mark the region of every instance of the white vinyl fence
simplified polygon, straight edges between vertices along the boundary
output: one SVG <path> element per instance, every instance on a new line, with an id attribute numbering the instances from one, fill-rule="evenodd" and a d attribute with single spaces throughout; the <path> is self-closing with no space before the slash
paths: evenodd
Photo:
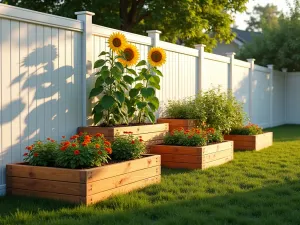
<path id="1" fill-rule="evenodd" d="M 87 12 L 77 12 L 77 20 L 65 18 L 0 4 L 0 194 L 5 192 L 5 164 L 22 161 L 25 146 L 31 144 L 35 141 L 49 137 L 58 139 L 63 135 L 69 136 L 76 132 L 76 127 L 90 123 L 89 117 L 92 106 L 87 99 L 87 95 L 94 84 L 94 80 L 92 65 L 97 59 L 100 52 L 107 49 L 107 37 L 116 30 L 92 24 L 93 13 Z M 162 106 L 170 100 L 181 99 L 195 95 L 200 91 L 220 86 L 224 91 L 232 90 L 235 95 L 244 105 L 245 110 L 253 122 L 265 127 L 269 127 L 287 123 L 300 123 L 300 104 L 297 104 L 300 94 L 298 86 L 300 82 L 300 73 L 291 73 L 275 71 L 271 65 L 267 68 L 255 65 L 253 58 L 246 62 L 233 59 L 235 54 L 229 53 L 227 57 L 204 52 L 205 45 L 196 45 L 195 49 L 164 42 L 159 40 L 160 31 L 148 31 L 148 37 L 124 32 L 129 41 L 133 43 L 138 47 L 142 59 L 146 59 L 148 51 L 152 46 L 159 46 L 165 49 L 167 53 L 167 62 L 161 69 L 164 75 L 161 81 L 161 89 L 157 94 Z"/>

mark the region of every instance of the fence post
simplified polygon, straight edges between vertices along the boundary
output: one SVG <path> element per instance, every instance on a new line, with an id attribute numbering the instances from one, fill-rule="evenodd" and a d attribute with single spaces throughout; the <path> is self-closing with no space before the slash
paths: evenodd
<path id="1" fill-rule="evenodd" d="M 271 64 L 266 66 L 269 68 L 270 72 L 270 124 L 269 124 L 271 128 L 273 125 L 273 65 Z"/>
<path id="2" fill-rule="evenodd" d="M 226 56 L 230 58 L 229 70 L 228 81 L 228 93 L 232 92 L 230 93 L 232 93 L 233 89 L 233 77 L 234 63 L 234 59 L 235 53 L 233 52 L 228 52 L 230 53 L 226 53 Z"/>
<path id="3" fill-rule="evenodd" d="M 246 60 L 250 63 L 249 76 L 249 116 L 251 123 L 253 120 L 253 109 L 252 105 L 253 101 L 253 77 L 254 73 L 255 59 L 251 58 L 252 59 L 248 59 Z"/>
<path id="4" fill-rule="evenodd" d="M 148 34 L 148 38 L 149 36 L 152 40 L 152 46 L 155 47 L 159 45 L 161 31 L 157 30 L 149 30 L 145 32 L 149 33 Z"/>
<path id="5" fill-rule="evenodd" d="M 198 59 L 198 69 L 197 73 L 198 77 L 197 92 L 197 93 L 201 93 L 199 92 L 203 91 L 204 77 L 204 59 L 205 49 L 206 45 L 202 44 L 198 44 L 194 46 L 198 51 L 199 52 Z"/>
<path id="6" fill-rule="evenodd" d="M 282 68 L 282 72 L 284 73 L 284 80 L 285 84 L 284 86 L 285 96 L 284 100 L 285 98 L 284 102 L 285 100 L 285 123 L 287 123 L 287 78 L 288 72 L 287 74 L 288 69 L 286 68 Z"/>
<path id="7" fill-rule="evenodd" d="M 92 70 L 93 48 L 92 27 L 92 16 L 96 14 L 86 11 L 82 11 L 80 12 L 75 12 L 75 15 L 77 15 L 77 20 L 79 20 L 83 22 L 83 27 L 84 27 L 83 31 L 82 48 L 82 66 L 83 64 L 82 73 L 82 98 L 82 125 L 86 127 L 87 121 L 87 95 L 86 80 L 87 76 L 91 75 L 92 74 Z"/>

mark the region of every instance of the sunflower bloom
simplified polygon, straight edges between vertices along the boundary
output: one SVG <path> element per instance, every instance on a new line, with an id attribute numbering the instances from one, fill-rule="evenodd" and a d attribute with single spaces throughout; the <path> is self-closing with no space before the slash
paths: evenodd
<path id="1" fill-rule="evenodd" d="M 158 67 L 163 65 L 166 61 L 166 53 L 164 49 L 158 47 L 154 47 L 152 48 L 151 48 L 148 54 L 148 62 L 154 67 Z"/>
<path id="2" fill-rule="evenodd" d="M 139 58 L 139 52 L 136 46 L 132 44 L 127 44 L 124 50 L 123 51 L 125 59 L 123 58 L 119 58 L 118 60 L 125 66 L 132 66 L 136 64 L 138 62 Z"/>
<path id="3" fill-rule="evenodd" d="M 117 32 L 111 34 L 108 40 L 109 48 L 113 50 L 112 51 L 116 52 L 123 51 L 125 49 L 127 42 L 126 38 L 123 33 Z"/>

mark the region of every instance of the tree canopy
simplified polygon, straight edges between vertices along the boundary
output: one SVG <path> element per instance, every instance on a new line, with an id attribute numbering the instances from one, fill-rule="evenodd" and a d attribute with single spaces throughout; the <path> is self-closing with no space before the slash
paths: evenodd
<path id="1" fill-rule="evenodd" d="M 140 34 L 146 34 L 146 30 L 151 30 L 156 29 L 162 31 L 162 40 L 177 43 L 183 43 L 187 46 L 191 46 L 202 43 L 207 45 L 208 52 L 219 42 L 229 42 L 233 40 L 234 36 L 230 28 L 233 22 L 233 15 L 238 12 L 242 12 L 246 10 L 245 5 L 248 0 L 152 0 L 65 0 L 60 5 L 58 0 L 3 0 L 8 4 L 53 14 L 74 18 L 74 12 L 85 10 L 91 11 L 96 14 L 93 18 L 93 23 Z"/>
<path id="2" fill-rule="evenodd" d="M 245 60 L 248 58 L 256 58 L 256 63 L 265 66 L 268 64 L 274 64 L 275 68 L 279 69 L 286 68 L 290 71 L 300 71 L 300 66 L 299 62 L 300 58 L 300 0 L 296 0 L 294 6 L 290 6 L 290 12 L 286 15 L 281 15 L 278 20 L 278 26 L 274 27 L 264 26 L 262 35 L 258 37 L 251 43 L 244 46 L 236 57 Z"/>
<path id="3" fill-rule="evenodd" d="M 248 15 L 251 15 L 249 20 L 245 21 L 248 25 L 249 26 L 245 29 L 248 31 L 261 31 L 263 27 L 267 26 L 270 27 L 274 27 L 278 25 L 278 18 L 280 14 L 276 5 L 270 4 L 268 4 L 265 6 L 258 5 L 253 8 L 253 12 L 247 12 Z"/>

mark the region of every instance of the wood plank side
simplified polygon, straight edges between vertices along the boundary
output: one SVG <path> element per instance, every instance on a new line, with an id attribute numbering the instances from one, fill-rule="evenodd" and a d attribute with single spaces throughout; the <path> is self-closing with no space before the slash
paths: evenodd
<path id="1" fill-rule="evenodd" d="M 30 178 L 41 179 L 59 181 L 72 182 L 76 182 L 80 183 L 83 175 L 82 174 L 83 170 L 64 169 L 62 168 L 43 167 L 26 165 L 18 164 L 9 164 L 6 166 L 7 176 L 9 177 L 13 177 L 11 176 L 18 177 Z"/>
<path id="2" fill-rule="evenodd" d="M 121 135 L 125 132 L 133 132 L 134 135 L 148 134 L 151 133 L 168 132 L 169 130 L 169 126 L 166 122 L 162 124 L 151 124 L 136 126 L 113 127 L 98 127 L 94 126 L 86 127 L 78 127 L 77 131 L 80 132 L 86 132 L 92 135 L 94 135 L 97 133 L 103 133 L 106 138 L 111 137 L 113 137 L 117 135 Z"/>
<path id="3" fill-rule="evenodd" d="M 202 169 L 202 164 L 198 163 L 194 163 L 180 162 L 182 163 L 176 162 L 171 162 L 167 161 L 167 162 L 162 161 L 162 166 L 164 167 L 178 169 Z"/>
<path id="4" fill-rule="evenodd" d="M 161 157 L 162 163 L 166 162 L 170 162 L 187 163 L 197 163 L 201 164 L 202 162 L 202 156 L 200 155 L 191 155 L 173 154 L 161 154 Z"/>
<path id="5" fill-rule="evenodd" d="M 101 192 L 113 189 L 129 184 L 133 183 L 153 177 L 157 176 L 161 174 L 161 165 L 157 166 L 132 172 L 130 173 L 124 174 L 117 176 L 93 182 L 87 184 L 86 191 L 87 189 L 86 195 L 92 195 Z"/>
<path id="6" fill-rule="evenodd" d="M 36 191 L 20 189 L 10 189 L 9 192 L 13 195 L 26 196 L 43 198 L 61 200 L 66 201 L 74 203 L 84 203 L 86 202 L 86 198 L 83 198 L 79 196 L 69 195 L 65 194 L 53 193 L 48 192 Z"/>
<path id="7" fill-rule="evenodd" d="M 169 154 L 194 155 L 201 155 L 203 147 L 194 147 L 180 146 L 162 145 L 154 145 L 150 147 L 150 153 L 153 154 Z"/>
<path id="8" fill-rule="evenodd" d="M 273 133 L 271 132 L 267 132 L 269 133 L 265 133 L 261 135 L 258 135 L 257 139 L 256 140 L 255 146 L 255 150 L 259 150 L 269 147 L 273 145 Z"/>
<path id="9" fill-rule="evenodd" d="M 221 165 L 230 161 L 233 160 L 234 157 L 233 154 L 230 156 L 229 156 L 216 160 L 208 162 L 203 163 L 202 168 L 205 169 L 212 167 Z"/>
<path id="10" fill-rule="evenodd" d="M 211 162 L 217 160 L 227 157 L 232 157 L 234 153 L 233 148 L 229 148 L 231 149 L 228 149 L 214 153 L 205 155 L 203 157 L 202 162 L 205 163 Z"/>
<path id="11" fill-rule="evenodd" d="M 225 142 L 209 145 L 201 147 L 203 148 L 203 153 L 204 155 L 214 153 L 220 151 L 222 151 L 228 149 L 233 148 L 233 141 L 223 141 Z"/>
<path id="12" fill-rule="evenodd" d="M 196 120 L 186 119 L 168 119 L 160 118 L 156 121 L 159 123 L 167 123 L 170 125 L 168 126 L 184 127 L 196 127 L 197 125 L 197 124 Z"/>
<path id="13" fill-rule="evenodd" d="M 144 155 L 148 157 L 146 157 L 139 159 L 132 160 L 124 162 L 113 164 L 96 168 L 94 168 L 86 170 L 86 182 L 88 183 L 120 175 L 133 172 L 134 171 L 140 170 L 144 169 L 161 165 L 161 159 L 160 155 Z"/>
<path id="14" fill-rule="evenodd" d="M 257 135 L 224 135 L 224 139 L 226 140 L 239 141 L 249 141 L 247 142 L 255 141 Z"/>
<path id="15" fill-rule="evenodd" d="M 36 191 L 65 194 L 70 195 L 74 195 L 79 196 L 83 192 L 85 192 L 85 188 L 86 188 L 84 184 L 68 182 L 57 181 L 45 180 L 31 178 L 13 177 L 8 177 L 8 188 L 17 189 L 27 190 L 32 191 Z"/>
<path id="16" fill-rule="evenodd" d="M 132 183 L 125 185 L 109 190 L 98 193 L 87 197 L 86 204 L 89 205 L 106 199 L 114 195 L 127 193 L 134 190 L 140 189 L 146 186 L 157 183 L 160 183 L 161 179 L 161 176 L 159 175 L 154 177 L 153 177 L 142 180 Z"/>

